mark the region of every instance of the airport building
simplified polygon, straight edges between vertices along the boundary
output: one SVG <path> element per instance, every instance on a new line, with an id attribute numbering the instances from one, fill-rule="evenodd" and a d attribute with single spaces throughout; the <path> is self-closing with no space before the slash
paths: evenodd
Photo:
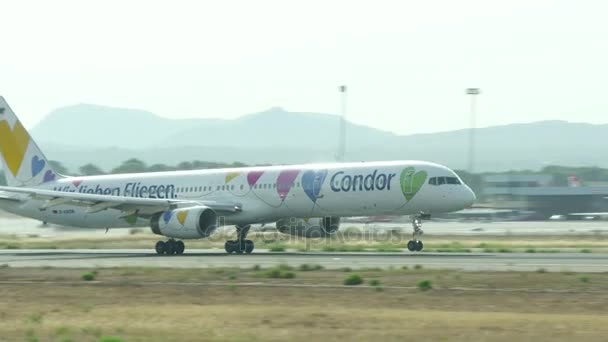
<path id="1" fill-rule="evenodd" d="M 484 182 L 483 195 L 489 205 L 499 209 L 512 209 L 529 213 L 528 219 L 547 219 L 555 215 L 567 215 L 572 218 L 589 216 L 598 217 L 604 215 L 571 215 L 586 213 L 608 213 L 608 185 L 598 184 L 583 184 L 574 176 L 568 177 L 568 186 L 554 186 L 552 175 L 518 175 L 501 174 L 484 176 Z"/>

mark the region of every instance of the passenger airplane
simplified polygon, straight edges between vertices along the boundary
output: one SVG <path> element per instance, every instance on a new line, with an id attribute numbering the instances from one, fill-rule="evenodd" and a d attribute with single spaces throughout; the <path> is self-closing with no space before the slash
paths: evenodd
<path id="1" fill-rule="evenodd" d="M 421 251 L 424 245 L 418 238 L 421 234 L 421 220 L 430 218 L 431 214 L 455 211 L 470 206 L 475 200 L 475 195 L 451 169 L 434 163 L 413 161 L 338 163 L 259 167 L 72 177 L 62 176 L 55 171 L 4 99 L 0 96 L 0 150 L 8 186 L 0 186 L 0 208 L 19 215 L 60 225 L 99 228 L 150 227 L 153 233 L 168 237 L 169 241 L 158 241 L 155 247 L 157 254 L 183 254 L 185 244 L 178 239 L 197 239 L 209 237 L 221 225 L 236 225 L 237 240 L 226 241 L 225 246 L 226 253 L 252 253 L 254 243 L 246 238 L 251 224 L 276 222 L 277 229 L 284 233 L 308 237 L 329 236 L 338 230 L 341 217 L 384 215 L 412 215 L 413 239 L 406 244 L 410 251 Z"/>

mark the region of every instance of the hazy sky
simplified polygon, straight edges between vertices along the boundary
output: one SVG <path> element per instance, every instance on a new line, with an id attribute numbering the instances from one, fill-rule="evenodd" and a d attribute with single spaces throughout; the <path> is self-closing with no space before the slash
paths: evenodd
<path id="1" fill-rule="evenodd" d="M 466 87 L 481 87 L 479 126 L 554 119 L 608 124 L 608 1 L 511 0 L 507 1 L 474 0 L 417 1 L 260 1 L 0 1 L 0 42 L 0 94 L 4 95 L 27 126 L 31 126 L 56 107 L 83 102 L 144 109 L 169 117 L 219 117 L 230 118 L 280 105 L 290 111 L 339 112 L 338 84 L 349 85 L 348 114 L 351 121 L 401 133 L 430 132 L 463 128 L 469 125 Z"/>

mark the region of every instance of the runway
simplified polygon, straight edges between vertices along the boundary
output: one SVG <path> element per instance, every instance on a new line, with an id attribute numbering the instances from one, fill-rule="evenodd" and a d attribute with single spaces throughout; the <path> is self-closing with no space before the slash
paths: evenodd
<path id="1" fill-rule="evenodd" d="M 262 267 L 271 267 L 280 264 L 286 264 L 297 267 L 304 263 L 321 265 L 327 269 L 338 269 L 348 267 L 352 269 L 371 268 L 396 269 L 405 266 L 412 268 L 416 265 L 431 269 L 459 269 L 465 271 L 537 271 L 541 269 L 552 272 L 608 272 L 608 254 L 528 253 L 411 253 L 275 253 L 257 249 L 252 255 L 228 255 L 222 250 L 187 250 L 185 255 L 177 256 L 158 256 L 151 250 L 138 249 L 110 250 L 44 250 L 0 250 L 0 266 L 17 268 L 25 267 L 91 268 L 134 267 L 198 268 L 221 267 L 233 267 L 248 268 L 258 265 Z"/>

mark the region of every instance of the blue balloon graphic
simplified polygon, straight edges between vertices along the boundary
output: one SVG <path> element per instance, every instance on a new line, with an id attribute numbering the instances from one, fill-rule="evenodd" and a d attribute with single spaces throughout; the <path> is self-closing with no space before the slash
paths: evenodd
<path id="1" fill-rule="evenodd" d="M 302 184 L 304 191 L 311 200 L 316 203 L 317 199 L 324 197 L 320 193 L 323 184 L 327 175 L 328 171 L 326 170 L 318 170 L 314 171 L 312 170 L 308 170 L 303 173 L 302 178 Z"/>

